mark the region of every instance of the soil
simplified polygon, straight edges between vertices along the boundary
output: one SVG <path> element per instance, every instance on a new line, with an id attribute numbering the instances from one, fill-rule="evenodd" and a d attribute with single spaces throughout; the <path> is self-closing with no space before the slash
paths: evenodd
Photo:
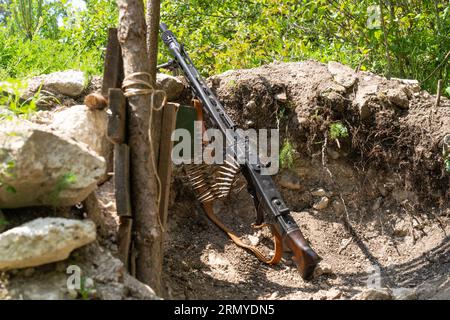
<path id="1" fill-rule="evenodd" d="M 179 299 L 349 299 L 368 288 L 368 282 L 379 279 L 378 286 L 398 292 L 399 288 L 410 288 L 415 299 L 450 299 L 450 241 L 449 174 L 445 171 L 441 140 L 450 132 L 450 102 L 444 98 L 439 107 L 434 107 L 435 98 L 408 81 L 386 79 L 366 72 L 358 73 L 340 65 L 326 65 L 311 60 L 302 63 L 274 64 L 255 69 L 234 71 L 210 78 L 209 82 L 235 121 L 243 128 L 281 128 L 281 140 L 288 139 L 296 145 L 296 162 L 285 173 L 295 176 L 301 183 L 293 190 L 282 186 L 283 172 L 275 178 L 286 202 L 293 210 L 292 215 L 313 247 L 322 258 L 321 266 L 312 281 L 302 280 L 287 251 L 279 266 L 264 266 L 251 254 L 235 246 L 206 216 L 198 203 L 181 168 L 176 170 L 166 249 L 164 277 L 167 285 L 167 297 Z M 242 238 L 266 246 L 268 235 L 251 227 L 255 220 L 254 207 L 242 180 L 223 203 L 216 203 L 217 214 Z M 340 138 L 339 144 L 327 135 L 329 126 L 337 121 L 343 123 L 349 131 L 349 137 Z M 315 210 L 315 205 L 325 195 L 329 204 L 325 209 Z M 375 89 L 367 94 L 367 87 Z"/>
<path id="2" fill-rule="evenodd" d="M 231 71 L 208 80 L 234 120 L 242 128 L 280 128 L 281 141 L 289 140 L 295 147 L 295 160 L 292 166 L 284 169 L 274 178 L 299 227 L 322 260 L 312 280 L 303 281 L 288 253 L 284 252 L 282 262 L 275 266 L 264 265 L 248 252 L 238 247 L 206 217 L 191 187 L 183 167 L 174 167 L 171 201 L 165 247 L 164 271 L 165 299 L 350 299 L 371 287 L 388 288 L 391 293 L 388 298 L 399 298 L 400 287 L 409 289 L 408 299 L 450 299 L 450 179 L 444 163 L 446 146 L 441 143 L 450 132 L 450 102 L 443 97 L 439 107 L 434 106 L 435 97 L 421 90 L 413 83 L 401 80 L 390 80 L 365 72 L 356 72 L 341 65 L 327 65 L 312 61 L 295 63 L 277 63 L 255 69 Z M 117 217 L 115 207 L 113 181 L 108 180 L 78 208 L 51 211 L 47 208 L 32 208 L 4 213 L 13 227 L 39 216 L 57 215 L 72 218 L 91 218 L 98 226 L 99 242 L 74 252 L 70 258 L 85 267 L 91 277 L 105 287 L 98 290 L 97 299 L 154 298 L 150 290 L 125 273 L 121 264 L 111 256 L 117 254 Z M 246 241 L 257 245 L 268 253 L 271 247 L 267 230 L 254 230 L 255 209 L 241 175 L 228 198 L 215 203 L 215 211 L 222 221 Z M 34 288 L 41 288 L 46 281 L 63 287 L 67 262 L 7 274 L 8 281 L 0 279 L 0 297 L 3 289 L 9 293 L 29 288 L 25 283 L 32 283 Z M 330 125 L 339 122 L 347 128 L 349 136 L 332 139 L 329 134 Z M 103 260 L 108 261 L 105 268 L 97 269 Z M 59 276 L 55 281 L 47 280 Z"/>

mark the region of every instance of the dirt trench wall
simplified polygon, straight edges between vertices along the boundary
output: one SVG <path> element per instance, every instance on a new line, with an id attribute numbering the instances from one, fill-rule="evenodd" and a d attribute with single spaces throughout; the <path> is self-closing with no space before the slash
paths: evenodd
<path id="1" fill-rule="evenodd" d="M 442 142 L 445 136 L 450 134 L 450 101 L 443 97 L 439 107 L 434 107 L 435 97 L 421 90 L 417 81 L 396 79 L 389 80 L 368 72 L 357 72 L 338 63 L 322 64 L 314 60 L 294 63 L 276 63 L 254 69 L 231 71 L 212 77 L 208 81 L 238 125 L 243 128 L 279 128 L 282 141 L 288 140 L 296 145 L 297 161 L 291 171 L 295 171 L 302 181 L 302 188 L 307 189 L 318 183 L 323 183 L 338 192 L 351 193 L 357 191 L 360 204 L 365 201 L 371 202 L 380 197 L 388 197 L 398 204 L 407 202 L 415 208 L 426 204 L 439 207 L 448 207 L 450 175 L 446 168 Z M 299 208 L 311 205 L 311 194 L 283 189 L 284 196 L 291 198 L 290 205 Z M 349 135 L 335 140 L 330 137 L 330 128 L 337 123 L 344 125 Z M 331 179 L 325 166 L 334 175 Z"/>

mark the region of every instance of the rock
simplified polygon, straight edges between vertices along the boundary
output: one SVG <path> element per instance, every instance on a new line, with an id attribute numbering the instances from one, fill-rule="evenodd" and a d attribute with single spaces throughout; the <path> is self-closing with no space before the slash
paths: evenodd
<path id="1" fill-rule="evenodd" d="M 66 259 L 74 249 L 81 247 L 92 242 L 96 239 L 96 225 L 91 221 L 82 221 L 59 218 L 39 218 L 23 225 L 9 230 L 0 235 L 0 251 L 2 254 L 0 257 L 0 270 L 8 270 L 38 266 Z"/>
<path id="2" fill-rule="evenodd" d="M 257 108 L 257 106 L 254 100 L 250 100 L 246 105 L 247 110 L 248 109 L 252 109 Z"/>
<path id="3" fill-rule="evenodd" d="M 294 173 L 290 171 L 284 171 L 281 175 L 279 180 L 279 184 L 283 187 L 292 190 L 298 190 L 302 189 L 302 186 L 299 177 Z"/>
<path id="4" fill-rule="evenodd" d="M 258 245 L 259 241 L 260 243 L 260 238 L 258 236 L 248 235 L 247 237 L 251 245 L 254 246 Z"/>
<path id="5" fill-rule="evenodd" d="M 352 87 L 355 83 L 357 79 L 357 75 L 354 71 L 354 70 L 349 67 L 336 62 L 330 61 L 327 66 L 329 71 L 333 76 L 334 81 L 346 88 L 348 88 Z"/>
<path id="6" fill-rule="evenodd" d="M 158 72 L 156 81 L 157 83 L 157 87 L 162 90 L 166 91 L 167 100 L 170 101 L 175 101 L 179 98 L 182 93 L 184 89 L 184 85 L 181 80 L 173 76 L 161 73 L 159 73 Z"/>
<path id="7" fill-rule="evenodd" d="M 330 202 L 330 199 L 328 197 L 324 196 L 317 202 L 313 205 L 313 208 L 317 210 L 323 210 L 327 208 Z"/>
<path id="8" fill-rule="evenodd" d="M 72 254 L 69 259 L 42 267 L 37 267 L 38 272 L 35 272 L 31 277 L 27 278 L 19 276 L 10 277 L 8 281 L 8 285 L 6 289 L 6 296 L 12 299 L 36 299 L 40 300 L 45 299 L 76 299 L 91 298 L 107 300 L 108 299 L 122 300 L 137 299 L 142 300 L 155 299 L 159 299 L 151 288 L 129 275 L 126 271 L 122 262 L 116 258 L 114 258 L 110 252 L 99 246 L 100 245 L 96 242 L 76 250 L 76 254 Z M 72 288 L 68 284 L 69 277 L 75 276 L 74 268 L 79 270 L 79 275 L 85 279 L 90 288 L 84 291 L 84 298 L 81 294 L 80 289 Z M 0 281 L 0 298 L 2 293 L 1 279 Z M 76 279 L 71 278 L 72 282 Z"/>
<path id="9" fill-rule="evenodd" d="M 420 84 L 418 80 L 411 79 L 407 79 L 391 78 L 391 80 L 399 81 L 401 83 L 405 85 L 406 85 L 406 87 L 414 93 L 419 93 L 421 90 Z"/>
<path id="10" fill-rule="evenodd" d="M 321 261 L 315 269 L 313 274 L 313 278 L 316 278 L 323 275 L 328 275 L 333 273 L 331 266 L 325 263 L 322 262 Z"/>
<path id="11" fill-rule="evenodd" d="M 287 96 L 285 92 L 281 92 L 283 93 L 276 94 L 275 97 L 276 100 L 282 103 L 285 103 L 287 100 Z"/>
<path id="12" fill-rule="evenodd" d="M 442 147 L 442 152 L 444 157 L 450 155 L 450 134 L 448 134 L 441 140 L 440 144 Z"/>
<path id="13" fill-rule="evenodd" d="M 3 185 L 0 189 L 0 208 L 15 208 L 31 206 L 72 206 L 84 200 L 97 187 L 97 182 L 105 172 L 105 160 L 89 150 L 86 146 L 47 128 L 41 125 L 34 124 L 25 120 L 16 120 L 12 121 L 2 121 L 0 128 L 0 169 L 0 179 Z"/>
<path id="14" fill-rule="evenodd" d="M 416 300 L 417 298 L 417 294 L 415 289 L 407 288 L 396 288 L 392 290 L 392 294 L 395 300 Z"/>
<path id="15" fill-rule="evenodd" d="M 352 300 L 392 300 L 392 295 L 390 290 L 385 288 L 383 289 L 379 289 L 369 288 L 352 297 Z"/>
<path id="16" fill-rule="evenodd" d="M 40 88 L 42 86 L 41 90 L 45 90 L 55 94 L 59 94 L 71 97 L 76 97 L 80 96 L 83 92 L 86 86 L 86 79 L 84 74 L 82 71 L 70 70 L 66 70 L 68 71 L 57 72 L 32 78 L 29 82 L 28 87 L 26 91 L 22 96 L 26 99 L 34 95 Z"/>
<path id="17" fill-rule="evenodd" d="M 311 190 L 311 195 L 315 196 L 316 197 L 323 197 L 327 195 L 326 191 L 322 188 L 318 188 L 320 189 L 316 189 L 312 191 Z"/>
<path id="18" fill-rule="evenodd" d="M 77 141 L 81 142 L 89 146 L 91 150 L 95 151 L 98 155 L 108 159 L 112 151 L 112 145 L 106 137 L 108 120 L 106 111 L 102 110 L 92 110 L 84 105 L 77 105 L 63 110 L 54 114 L 53 120 L 51 127 L 61 132 Z"/>
<path id="19" fill-rule="evenodd" d="M 409 107 L 409 100 L 407 95 L 403 89 L 401 88 L 393 88 L 395 89 L 390 89 L 386 91 L 386 95 L 388 100 L 393 104 L 398 107 L 404 109 L 408 109 Z"/>
<path id="20" fill-rule="evenodd" d="M 327 300 L 332 300 L 339 299 L 342 295 L 342 291 L 338 289 L 334 288 L 330 290 L 326 293 L 326 296 Z"/>
<path id="21" fill-rule="evenodd" d="M 378 90 L 378 86 L 377 82 L 373 82 L 369 80 L 363 82 L 359 84 L 353 103 L 359 110 L 361 119 L 364 120 L 371 116 L 371 112 L 368 105 L 369 101 L 375 97 Z"/>

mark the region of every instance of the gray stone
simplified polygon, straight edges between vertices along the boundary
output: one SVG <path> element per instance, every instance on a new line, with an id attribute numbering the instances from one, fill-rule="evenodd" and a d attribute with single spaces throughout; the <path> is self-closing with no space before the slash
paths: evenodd
<path id="1" fill-rule="evenodd" d="M 326 293 L 326 296 L 327 300 L 332 300 L 339 299 L 342 295 L 342 291 L 338 289 L 334 288 L 330 290 Z"/>
<path id="2" fill-rule="evenodd" d="M 283 93 L 276 94 L 275 97 L 276 100 L 282 103 L 285 103 L 287 100 L 287 96 L 285 92 L 281 92 Z"/>
<path id="3" fill-rule="evenodd" d="M 106 136 L 108 118 L 105 110 L 92 110 L 84 105 L 77 105 L 58 112 L 55 112 L 51 126 L 53 128 L 72 138 L 89 146 L 89 148 L 104 158 L 108 158 L 112 150 L 112 146 Z"/>
<path id="4" fill-rule="evenodd" d="M 407 79 L 391 78 L 391 80 L 393 80 L 398 81 L 406 86 L 411 92 L 415 93 L 419 93 L 421 90 L 420 84 L 418 80 L 411 79 Z"/>
<path id="5" fill-rule="evenodd" d="M 348 88 L 352 87 L 355 83 L 357 79 L 357 75 L 354 71 L 354 70 L 349 67 L 336 62 L 330 61 L 327 66 L 328 67 L 328 71 L 333 75 L 334 81 L 346 88 Z"/>
<path id="6" fill-rule="evenodd" d="M 328 275 L 333 273 L 331 266 L 323 262 L 320 262 L 315 269 L 313 274 L 313 278 L 316 278 L 323 275 Z"/>
<path id="7" fill-rule="evenodd" d="M 390 290 L 385 288 L 379 289 L 370 288 L 364 290 L 356 295 L 352 297 L 352 300 L 392 300 L 393 298 L 392 294 Z"/>
<path id="8" fill-rule="evenodd" d="M 415 289 L 407 288 L 396 288 L 392 290 L 392 294 L 395 300 L 416 300 L 418 297 Z"/>
<path id="9" fill-rule="evenodd" d="M 57 72 L 32 78 L 29 82 L 28 87 L 23 95 L 24 98 L 28 98 L 34 95 L 39 89 L 48 91 L 55 94 L 59 94 L 71 97 L 77 97 L 81 95 L 85 89 L 86 83 L 85 75 L 82 71 L 70 70 L 66 70 L 68 71 Z"/>
<path id="10" fill-rule="evenodd" d="M 78 248 L 93 242 L 96 238 L 96 226 L 92 221 L 86 220 L 82 221 L 59 218 L 39 218 L 23 225 L 9 230 L 0 235 L 0 270 L 8 270 L 38 266 L 66 259 L 74 249 Z"/>
<path id="11" fill-rule="evenodd" d="M 164 90 L 166 92 L 167 100 L 170 101 L 175 101 L 179 98 L 182 93 L 184 89 L 184 85 L 182 81 L 175 77 L 165 74 L 159 73 L 158 72 L 156 82 L 157 80 L 157 85 L 158 89 Z"/>
<path id="12" fill-rule="evenodd" d="M 85 145 L 48 128 L 25 120 L 15 120 L 13 121 L 3 121 L 0 125 L 0 180 L 2 184 L 0 191 L 0 208 L 15 208 L 31 206 L 72 206 L 84 200 L 97 186 L 97 182 L 105 173 L 105 160 L 89 149 Z"/>
<path id="13" fill-rule="evenodd" d="M 450 155 L 450 134 L 447 134 L 441 141 L 442 150 L 443 156 L 445 156 Z"/>
<path id="14" fill-rule="evenodd" d="M 361 118 L 363 120 L 369 118 L 371 114 L 371 112 L 368 104 L 370 100 L 375 97 L 378 90 L 378 85 L 376 81 L 372 81 L 368 80 L 370 81 L 363 82 L 359 84 L 353 104 L 359 109 Z"/>
<path id="15" fill-rule="evenodd" d="M 317 189 L 313 189 L 315 190 L 311 191 L 311 194 L 316 197 L 323 197 L 327 195 L 327 193 L 323 188 L 319 188 Z"/>
<path id="16" fill-rule="evenodd" d="M 386 95 L 388 100 L 393 104 L 398 107 L 402 109 L 408 109 L 409 107 L 409 100 L 407 95 L 403 89 L 401 88 L 396 88 L 394 89 L 390 89 L 386 91 Z"/>
<path id="17" fill-rule="evenodd" d="M 327 208 L 330 202 L 330 199 L 328 197 L 324 196 L 317 202 L 313 205 L 313 208 L 317 210 L 323 210 Z"/>
<path id="18" fill-rule="evenodd" d="M 85 87 L 85 77 L 83 71 L 69 70 L 68 71 L 58 72 L 50 74 L 45 77 L 44 85 L 44 89 L 67 96 L 74 97 L 81 95 Z"/>

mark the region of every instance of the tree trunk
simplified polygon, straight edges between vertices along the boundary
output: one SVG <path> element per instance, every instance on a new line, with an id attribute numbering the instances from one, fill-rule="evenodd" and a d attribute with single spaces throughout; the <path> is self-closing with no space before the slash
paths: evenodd
<path id="1" fill-rule="evenodd" d="M 162 232 L 159 225 L 157 202 L 157 189 L 154 170 L 150 159 L 154 156 L 150 147 L 149 136 L 150 95 L 135 95 L 128 98 L 129 105 L 128 116 L 128 132 L 130 152 L 130 179 L 131 201 L 134 223 L 134 247 L 136 251 L 136 277 L 153 288 L 157 294 L 161 294 L 161 269 L 162 263 L 161 240 Z M 118 0 L 119 10 L 119 21 L 118 36 L 122 49 L 125 77 L 138 72 L 150 72 L 146 41 L 146 27 L 143 0 Z M 149 81 L 148 77 L 144 75 L 139 78 L 145 81 Z"/>

